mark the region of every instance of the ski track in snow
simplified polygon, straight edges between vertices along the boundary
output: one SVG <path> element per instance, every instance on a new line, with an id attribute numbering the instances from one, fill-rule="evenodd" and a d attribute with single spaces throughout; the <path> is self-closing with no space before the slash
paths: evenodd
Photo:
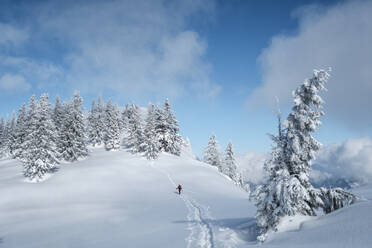
<path id="1" fill-rule="evenodd" d="M 213 230 L 211 225 L 207 219 L 211 220 L 212 218 L 210 214 L 209 208 L 202 205 L 188 195 L 184 193 L 179 196 L 184 202 L 188 210 L 187 221 L 188 219 L 188 229 L 190 232 L 189 236 L 186 239 L 187 244 L 187 248 L 199 247 L 202 248 L 215 248 Z M 165 175 L 166 175 L 171 184 L 176 188 L 176 184 L 172 178 L 170 174 L 155 167 L 153 162 L 151 162 L 151 167 Z"/>
<path id="2" fill-rule="evenodd" d="M 186 239 L 187 243 L 187 248 L 197 247 L 208 248 L 214 248 L 214 242 L 213 231 L 211 226 L 209 222 L 204 219 L 206 218 L 211 219 L 210 217 L 209 210 L 195 201 L 195 200 L 191 199 L 186 195 L 182 195 L 181 197 L 185 203 L 185 204 L 189 211 L 187 218 L 189 222 L 189 226 L 190 234 Z"/>

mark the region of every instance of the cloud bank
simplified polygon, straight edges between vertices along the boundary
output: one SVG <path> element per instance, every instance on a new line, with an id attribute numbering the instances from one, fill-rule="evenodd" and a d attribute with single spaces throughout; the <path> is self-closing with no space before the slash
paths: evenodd
<path id="1" fill-rule="evenodd" d="M 28 80 L 36 82 L 39 88 L 53 87 L 57 84 L 65 88 L 77 89 L 83 92 L 101 92 L 106 91 L 110 93 L 132 95 L 145 93 L 172 96 L 194 93 L 212 97 L 218 94 L 220 87 L 210 80 L 211 65 L 204 58 L 207 47 L 206 41 L 195 31 L 188 24 L 190 18 L 213 15 L 214 5 L 212 1 L 133 1 L 122 0 L 118 1 L 83 1 L 50 1 L 42 3 L 21 5 L 25 18 L 21 20 L 11 20 L 7 23 L 0 23 L 0 31 L 5 30 L 7 35 L 0 37 L 0 57 L 19 62 L 7 65 L 9 69 Z M 10 48 L 8 44 L 15 44 L 24 52 L 20 55 Z M 8 46 L 6 53 L 2 47 Z M 37 55 L 31 51 L 36 49 Z"/>
<path id="2" fill-rule="evenodd" d="M 371 47 L 372 41 L 372 1 L 349 1 L 329 8 L 314 5 L 301 8 L 293 13 L 293 17 L 298 19 L 299 25 L 298 32 L 294 35 L 279 35 L 273 38 L 269 47 L 263 50 L 258 60 L 262 70 L 262 85 L 254 90 L 248 101 L 250 106 L 265 105 L 270 107 L 275 105 L 275 96 L 279 97 L 282 103 L 291 103 L 291 93 L 304 79 L 312 76 L 312 70 L 315 69 L 332 67 L 331 78 L 327 86 L 329 90 L 324 97 L 326 104 L 325 108 L 328 115 L 345 123 L 350 127 L 368 129 L 372 127 L 372 116 L 369 109 L 372 104 L 372 51 Z"/>
<path id="3" fill-rule="evenodd" d="M 238 156 L 236 159 L 239 170 L 241 171 L 244 179 L 244 181 L 249 182 L 253 184 L 259 184 L 263 183 L 264 177 L 265 179 L 264 163 L 268 156 L 268 155 L 250 152 L 242 156 Z"/>
<path id="4" fill-rule="evenodd" d="M 363 183 L 372 183 L 372 138 L 364 137 L 366 138 L 354 139 L 348 140 L 340 144 L 336 144 L 326 147 L 320 151 L 315 162 L 317 166 L 317 169 L 332 176 L 334 178 L 348 178 Z"/>
<path id="5" fill-rule="evenodd" d="M 311 181 L 317 185 L 342 186 L 348 186 L 347 183 L 360 183 L 358 184 L 372 183 L 372 139 L 368 137 L 356 139 L 350 139 L 344 142 L 323 147 L 318 153 L 312 167 L 310 174 Z M 247 153 L 246 155 L 237 157 L 237 163 L 239 168 L 242 172 L 246 181 L 254 184 L 258 184 L 262 183 L 265 177 L 264 164 L 265 160 L 269 155 L 253 153 Z"/>

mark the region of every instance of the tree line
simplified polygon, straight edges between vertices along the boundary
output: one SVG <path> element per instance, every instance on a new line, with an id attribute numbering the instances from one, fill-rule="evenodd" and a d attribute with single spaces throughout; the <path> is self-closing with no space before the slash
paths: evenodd
<path id="1" fill-rule="evenodd" d="M 118 150 L 123 146 L 133 153 L 141 153 L 148 159 L 156 159 L 162 151 L 176 155 L 180 155 L 183 140 L 179 133 L 178 121 L 172 111 L 168 99 L 166 99 L 162 108 L 149 103 L 147 114 L 143 114 L 137 104 L 126 104 L 122 110 L 110 99 L 105 104 L 99 97 L 97 103 L 93 100 L 91 108 L 85 118 L 82 104 L 83 100 L 77 91 L 71 99 L 62 103 L 57 96 L 54 107 L 52 107 L 47 94 L 42 94 L 38 101 L 34 95 L 30 98 L 28 105 L 23 104 L 16 115 L 13 111 L 12 118 L 0 118 L 0 157 L 10 157 L 21 161 L 24 169 L 24 175 L 32 180 L 40 181 L 48 172 L 52 172 L 60 161 L 74 162 L 89 155 L 88 145 L 96 146 L 103 145 L 108 150 Z"/>

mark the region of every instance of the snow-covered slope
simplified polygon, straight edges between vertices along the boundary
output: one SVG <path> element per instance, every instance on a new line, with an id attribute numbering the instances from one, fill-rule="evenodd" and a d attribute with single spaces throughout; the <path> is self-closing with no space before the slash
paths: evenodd
<path id="1" fill-rule="evenodd" d="M 299 223 L 299 225 L 284 232 L 274 234 L 271 238 L 272 239 L 265 242 L 265 246 L 270 247 L 307 247 L 312 248 L 316 247 L 333 248 L 348 248 L 352 247 L 365 248 L 371 247 L 372 241 L 371 232 L 372 234 L 372 216 L 371 212 L 372 206 L 371 202 L 362 202 L 346 208 L 341 209 L 328 215 L 319 217 L 309 218 L 310 220 Z"/>
<path id="2" fill-rule="evenodd" d="M 100 148 L 94 150 L 87 159 L 74 163 L 60 165 L 60 169 L 47 180 L 40 183 L 25 182 L 20 164 L 13 160 L 0 160 L 0 247 L 35 248 L 51 247 L 55 248 L 62 247 L 185 247 L 355 247 L 369 247 L 372 242 L 372 203 L 367 199 L 372 199 L 372 187 L 365 186 L 356 192 L 364 196 L 367 200 L 325 216 L 306 218 L 288 218 L 281 225 L 282 231 L 274 234 L 262 245 L 255 243 L 256 231 L 254 221 L 255 207 L 248 199 L 248 194 L 235 186 L 215 169 L 194 159 L 189 155 L 178 157 L 163 153 L 158 160 L 151 162 L 140 156 L 130 154 L 124 151 L 107 152 Z M 176 187 L 179 183 L 183 186 L 184 192 L 179 196 L 176 192 Z"/>
<path id="3" fill-rule="evenodd" d="M 240 242 L 236 234 L 229 230 L 229 226 L 247 222 L 247 218 L 253 215 L 255 210 L 246 193 L 234 185 L 213 168 L 186 156 L 180 158 L 175 156 L 164 154 L 156 162 L 151 162 L 140 156 L 132 155 L 124 151 L 107 152 L 102 149 L 95 149 L 87 159 L 71 164 L 62 164 L 58 172 L 42 183 L 31 183 L 25 182 L 20 164 L 16 161 L 4 160 L 0 162 L 0 238 L 4 247 L 38 247 L 90 247 L 219 247 L 218 242 Z M 184 187 L 184 194 L 178 195 L 175 188 L 179 183 Z"/>

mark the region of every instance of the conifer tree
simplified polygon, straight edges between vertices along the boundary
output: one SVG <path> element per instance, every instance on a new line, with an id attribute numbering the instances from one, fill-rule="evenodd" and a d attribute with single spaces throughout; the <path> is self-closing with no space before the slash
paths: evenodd
<path id="1" fill-rule="evenodd" d="M 229 142 L 226 148 L 225 152 L 225 156 L 222 169 L 222 172 L 229 177 L 233 181 L 238 185 L 242 185 L 240 173 L 239 174 L 238 169 L 236 165 L 233 149 L 233 146 L 231 142 Z"/>
<path id="2" fill-rule="evenodd" d="M 179 131 L 178 122 L 175 117 L 171 110 L 171 108 L 168 99 L 166 99 L 164 104 L 163 111 L 157 108 L 155 112 L 155 127 L 158 138 L 160 145 L 160 150 L 166 152 L 179 156 L 181 151 L 182 139 L 178 133 Z"/>
<path id="3" fill-rule="evenodd" d="M 55 104 L 52 113 L 52 118 L 56 131 L 55 130 L 56 140 L 57 151 L 58 153 L 58 157 L 61 157 L 61 152 L 63 151 L 63 147 L 64 145 L 62 141 L 65 134 L 63 132 L 63 126 L 65 118 L 66 111 L 65 107 L 66 105 L 61 103 L 59 97 L 56 97 L 55 102 Z"/>
<path id="4" fill-rule="evenodd" d="M 193 153 L 191 143 L 189 138 L 187 136 L 186 138 L 183 142 L 184 149 L 183 151 L 188 155 L 195 159 L 197 159 L 197 158 Z"/>
<path id="5" fill-rule="evenodd" d="M 96 105 L 95 118 L 95 129 L 96 133 L 95 138 L 95 144 L 100 145 L 104 143 L 104 135 L 106 127 L 105 120 L 105 115 L 103 102 L 101 97 L 99 97 Z"/>
<path id="6" fill-rule="evenodd" d="M 129 112 L 128 125 L 127 129 L 128 129 L 126 140 L 126 144 L 129 149 L 133 153 L 143 152 L 145 144 L 144 143 L 144 139 L 143 126 L 139 111 L 139 107 L 137 105 L 133 104 L 131 104 Z"/>
<path id="7" fill-rule="evenodd" d="M 278 115 L 278 135 L 269 135 L 272 141 L 277 145 L 273 147 L 270 158 L 266 162 L 265 160 L 264 168 L 268 176 L 264 184 L 260 185 L 257 189 L 255 194 L 257 211 L 256 216 L 257 223 L 260 229 L 260 234 L 257 239 L 262 242 L 266 239 L 268 231 L 272 230 L 276 231 L 280 220 L 284 216 L 289 215 L 293 215 L 296 213 L 293 209 L 291 199 L 287 198 L 289 194 L 288 189 L 288 183 L 290 179 L 290 176 L 287 168 L 285 154 L 286 139 L 281 123 L 281 115 L 279 110 Z"/>
<path id="8" fill-rule="evenodd" d="M 14 158 L 15 151 L 17 146 L 16 145 L 16 132 L 17 118 L 15 112 L 13 112 L 12 115 L 11 123 L 10 124 L 10 128 L 8 132 L 8 151 L 10 156 Z"/>
<path id="9" fill-rule="evenodd" d="M 219 147 L 218 143 L 214 134 L 213 133 L 209 139 L 208 144 L 204 151 L 204 162 L 213 166 L 216 166 L 221 173 L 222 171 L 222 169 L 220 155 Z"/>
<path id="10" fill-rule="evenodd" d="M 121 121 L 121 133 L 125 134 L 128 130 L 128 127 L 129 119 L 131 115 L 131 110 L 130 106 L 126 103 L 123 110 L 121 114 L 120 123 Z"/>
<path id="11" fill-rule="evenodd" d="M 12 131 L 12 121 L 9 117 L 8 114 L 5 122 L 4 127 L 4 128 L 2 136 L 2 152 L 3 156 L 7 157 L 10 155 L 10 151 L 9 147 L 10 143 L 10 138 Z"/>
<path id="12" fill-rule="evenodd" d="M 159 145 L 155 129 L 155 114 L 154 105 L 150 103 L 148 107 L 148 111 L 147 114 L 145 127 L 144 132 L 144 141 L 145 139 L 144 145 L 145 155 L 149 160 L 154 159 L 156 159 L 159 155 Z"/>
<path id="13" fill-rule="evenodd" d="M 26 106 L 24 103 L 18 111 L 18 116 L 15 129 L 14 132 L 14 138 L 13 157 L 16 158 L 21 159 L 22 155 L 22 145 L 25 140 L 27 132 L 26 129 L 27 113 Z"/>
<path id="14" fill-rule="evenodd" d="M 55 105 L 53 109 L 52 115 L 52 119 L 54 123 L 56 130 L 56 132 L 58 133 L 58 137 L 61 131 L 64 117 L 64 111 L 63 106 L 60 101 L 60 98 L 58 97 L 56 97 L 55 101 Z"/>
<path id="15" fill-rule="evenodd" d="M 84 123 L 82 103 L 82 99 L 79 94 L 76 92 L 73 99 L 63 106 L 64 111 L 60 141 L 61 141 L 61 145 L 59 148 L 59 152 L 64 160 L 72 162 L 77 160 L 78 158 L 86 156 L 88 152 L 86 145 L 86 140 Z"/>
<path id="16" fill-rule="evenodd" d="M 286 129 L 285 158 L 288 171 L 290 176 L 289 185 L 289 197 L 293 203 L 293 212 L 305 215 L 316 215 L 315 210 L 322 205 L 322 201 L 312 186 L 309 181 L 309 172 L 311 168 L 311 162 L 315 157 L 316 152 L 321 148 L 321 144 L 310 134 L 316 131 L 318 126 L 321 125 L 320 117 L 325 114 L 321 111 L 323 101 L 318 92 L 325 89 L 325 84 L 330 76 L 326 70 L 314 70 L 313 78 L 305 80 L 303 84 L 296 89 L 293 93 L 294 99 L 294 106 L 287 119 L 284 123 Z"/>
<path id="17" fill-rule="evenodd" d="M 22 158 L 24 167 L 24 174 L 32 180 L 39 180 L 43 178 L 45 174 L 52 170 L 58 162 L 55 155 L 57 155 L 55 141 L 55 127 L 51 117 L 51 109 L 47 94 L 43 94 L 38 105 L 33 95 L 30 101 L 28 116 L 27 121 L 28 133 L 24 143 L 24 150 Z"/>
<path id="18" fill-rule="evenodd" d="M 105 131 L 104 140 L 106 150 L 118 150 L 120 147 L 120 143 L 121 143 L 119 122 L 120 122 L 119 116 L 119 112 L 117 106 L 112 104 L 112 100 L 110 98 L 109 100 L 106 104 L 105 109 L 105 121 L 106 127 Z"/>
<path id="19" fill-rule="evenodd" d="M 323 101 L 317 92 L 325 89 L 324 85 L 330 76 L 326 70 L 314 70 L 314 76 L 310 79 L 306 79 L 303 84 L 296 89 L 293 93 L 294 98 L 294 106 L 286 121 L 284 123 L 285 129 L 282 130 L 280 116 L 278 114 L 279 132 L 278 136 L 270 136 L 277 146 L 273 148 L 271 157 L 265 164 L 265 169 L 268 173 L 268 178 L 264 184 L 258 188 L 256 195 L 257 203 L 257 212 L 256 217 L 258 225 L 261 230 L 261 234 L 257 240 L 264 241 L 269 230 L 276 230 L 280 219 L 284 216 L 290 216 L 298 214 L 305 215 L 316 215 L 316 209 L 320 207 L 326 212 L 342 207 L 355 201 L 355 196 L 340 189 L 330 190 L 319 190 L 314 188 L 309 181 L 309 172 L 311 168 L 311 162 L 315 157 L 316 152 L 320 149 L 321 145 L 311 134 L 321 123 L 319 119 L 324 114 L 321 110 L 321 106 Z"/>
<path id="20" fill-rule="evenodd" d="M 91 108 L 89 112 L 87 120 L 88 120 L 87 126 L 88 124 L 87 130 L 88 140 L 91 145 L 96 146 L 99 142 L 98 132 L 97 128 L 97 124 L 98 120 L 97 119 L 98 115 L 97 111 L 97 107 L 94 100 L 92 102 Z"/>
<path id="21" fill-rule="evenodd" d="M 4 119 L 2 116 L 0 119 L 0 158 L 4 156 L 4 145 L 5 147 L 4 140 L 4 136 L 5 126 Z"/>

